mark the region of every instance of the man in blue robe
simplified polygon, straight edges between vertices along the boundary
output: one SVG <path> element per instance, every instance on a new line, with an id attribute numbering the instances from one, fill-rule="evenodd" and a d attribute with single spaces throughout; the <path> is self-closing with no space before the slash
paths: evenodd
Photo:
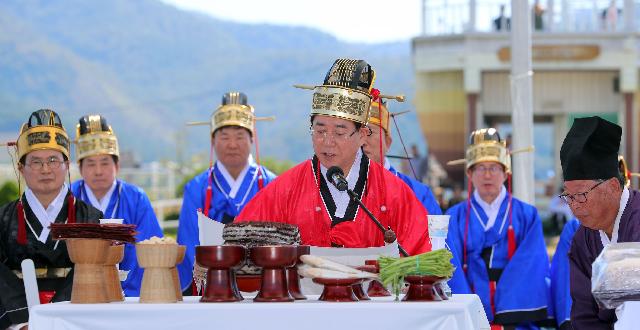
<path id="1" fill-rule="evenodd" d="M 88 115 L 80 118 L 76 134 L 77 150 L 77 159 L 82 178 L 72 184 L 71 188 L 74 195 L 79 199 L 102 211 L 106 219 L 124 219 L 123 223 L 136 225 L 136 241 L 141 241 L 154 236 L 162 237 L 163 233 L 146 193 L 139 187 L 116 178 L 119 168 L 119 153 L 118 140 L 111 127 L 102 115 Z M 128 273 L 126 278 L 122 283 L 122 287 L 126 296 L 139 296 L 140 292 L 143 270 L 138 266 L 134 244 L 126 244 L 123 258 L 119 265 L 119 269 Z"/>
<path id="2" fill-rule="evenodd" d="M 622 131 L 621 127 L 596 116 L 576 119 L 564 140 L 560 152 L 560 156 L 564 179 L 564 191 L 561 196 L 568 204 L 581 225 L 575 233 L 569 252 L 570 268 L 570 290 L 573 303 L 571 310 L 571 324 L 576 329 L 612 329 L 616 320 L 615 311 L 611 309 L 599 308 L 591 292 L 592 264 L 605 246 L 612 243 L 625 242 L 640 242 L 640 193 L 625 186 L 625 181 L 619 170 L 618 157 Z"/>
<path id="3" fill-rule="evenodd" d="M 186 254 L 184 260 L 178 267 L 182 290 L 188 289 L 192 281 L 193 268 L 195 259 L 195 246 L 199 245 L 199 234 L 197 216 L 197 211 L 202 210 L 209 218 L 222 223 L 231 223 L 244 207 L 259 190 L 274 179 L 275 175 L 262 166 L 255 163 L 250 153 L 255 135 L 254 124 L 255 120 L 254 109 L 247 102 L 246 94 L 234 92 L 224 94 L 222 104 L 213 114 L 211 118 L 211 142 L 217 161 L 208 169 L 194 178 L 185 185 L 182 208 L 180 214 L 177 240 L 179 244 L 186 246 Z"/>
<path id="4" fill-rule="evenodd" d="M 467 176 L 474 188 L 467 200 L 452 207 L 446 212 L 451 216 L 447 240 L 448 245 L 455 257 L 453 261 L 456 268 L 452 279 L 448 282 L 454 294 L 475 293 L 480 297 L 489 320 L 495 327 L 510 326 L 519 329 L 536 329 L 534 322 L 546 320 L 548 299 L 546 279 L 549 271 L 549 264 L 544 241 L 541 222 L 535 207 L 516 199 L 505 189 L 504 184 L 510 174 L 510 156 L 505 143 L 494 128 L 476 130 L 471 134 L 469 147 L 466 153 Z"/>
<path id="5" fill-rule="evenodd" d="M 572 302 L 570 294 L 569 258 L 568 254 L 570 249 L 572 239 L 580 224 L 577 219 L 573 218 L 565 224 L 560 236 L 551 264 L 550 273 L 550 279 L 551 283 L 550 290 L 551 300 L 553 304 L 554 316 L 559 329 L 572 329 L 570 317 L 570 313 Z"/>
<path id="6" fill-rule="evenodd" d="M 370 133 L 365 139 L 363 149 L 366 155 L 373 161 L 381 164 L 388 170 L 401 179 L 409 186 L 419 200 L 427 210 L 428 214 L 437 215 L 441 215 L 442 211 L 430 188 L 426 185 L 404 174 L 397 171 L 384 156 L 384 165 L 381 160 L 391 146 L 392 140 L 389 128 L 390 114 L 384 102 L 381 107 L 379 101 L 372 101 L 371 106 L 368 126 Z"/>

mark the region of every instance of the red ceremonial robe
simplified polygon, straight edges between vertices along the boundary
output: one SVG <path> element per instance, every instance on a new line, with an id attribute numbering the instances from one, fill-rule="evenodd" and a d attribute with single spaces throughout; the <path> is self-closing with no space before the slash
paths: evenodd
<path id="1" fill-rule="evenodd" d="M 358 207 L 355 213 L 355 219 L 332 224 L 332 219 L 327 210 L 327 204 L 321 194 L 318 182 L 320 177 L 320 185 L 327 187 L 325 177 L 317 174 L 318 161 L 316 156 L 285 172 L 258 193 L 244 208 L 234 221 L 265 221 L 282 222 L 299 226 L 302 244 L 322 247 L 341 246 L 350 248 L 377 247 L 385 245 L 383 234 L 365 212 Z M 363 171 L 366 178 L 361 197 L 364 204 L 385 227 L 389 226 L 396 234 L 399 243 L 411 256 L 432 250 L 428 234 L 427 211 L 417 199 L 411 189 L 400 179 L 380 165 L 362 155 Z"/>

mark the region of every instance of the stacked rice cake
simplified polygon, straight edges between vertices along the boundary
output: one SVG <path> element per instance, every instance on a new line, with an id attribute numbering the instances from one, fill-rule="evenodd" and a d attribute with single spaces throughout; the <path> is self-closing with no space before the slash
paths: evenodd
<path id="1" fill-rule="evenodd" d="M 299 245 L 301 241 L 299 230 L 297 226 L 284 223 L 272 222 L 242 222 L 227 224 L 223 230 L 224 245 L 241 245 L 246 247 L 248 252 L 252 246 L 277 245 Z M 261 268 L 252 263 L 248 255 L 243 265 L 235 272 L 239 275 L 257 275 L 261 274 Z"/>

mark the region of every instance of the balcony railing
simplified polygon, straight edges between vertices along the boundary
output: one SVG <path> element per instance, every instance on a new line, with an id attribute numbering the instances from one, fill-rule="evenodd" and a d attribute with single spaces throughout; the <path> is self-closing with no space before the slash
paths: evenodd
<path id="1" fill-rule="evenodd" d="M 531 0 L 532 31 L 543 33 L 596 33 L 619 32 L 633 32 L 640 31 L 640 1 L 616 0 L 545 0 L 535 1 Z M 509 0 L 423 0 L 422 34 L 427 36 L 457 34 L 473 32 L 490 33 L 507 32 L 510 26 L 511 8 Z"/>

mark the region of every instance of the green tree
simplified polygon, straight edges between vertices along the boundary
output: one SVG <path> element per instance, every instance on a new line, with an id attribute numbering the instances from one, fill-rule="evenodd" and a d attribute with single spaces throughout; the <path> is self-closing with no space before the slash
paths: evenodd
<path id="1" fill-rule="evenodd" d="M 17 199 L 19 195 L 19 192 L 18 187 L 16 183 L 12 181 L 5 181 L 0 188 L 0 205 L 3 205 L 9 202 L 13 201 Z"/>

